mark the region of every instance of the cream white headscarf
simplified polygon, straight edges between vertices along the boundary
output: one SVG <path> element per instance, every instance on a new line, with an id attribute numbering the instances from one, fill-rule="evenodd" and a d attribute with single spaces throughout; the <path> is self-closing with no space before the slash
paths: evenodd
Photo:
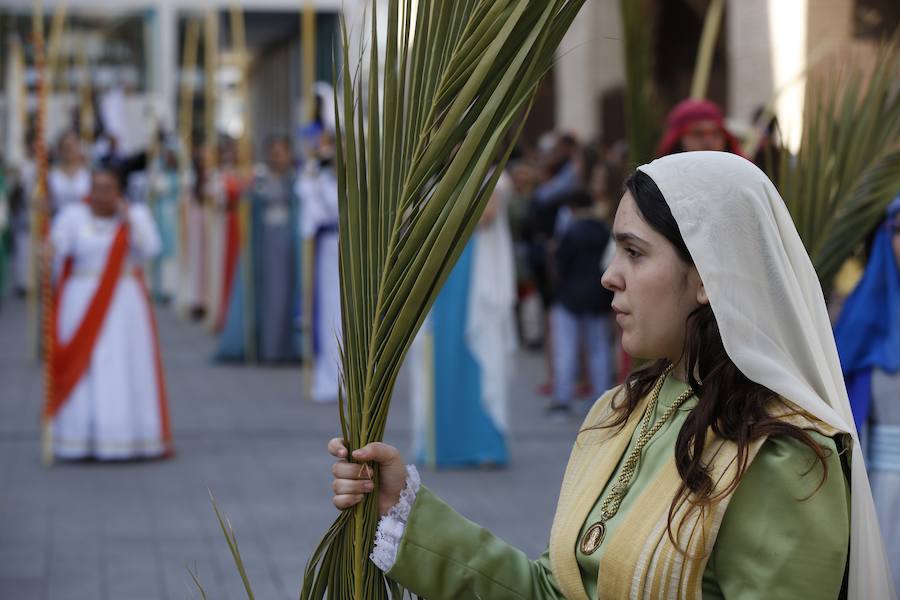
<path id="1" fill-rule="evenodd" d="M 664 157 L 638 168 L 652 178 L 665 197 L 702 280 L 729 357 L 748 378 L 776 392 L 828 424 L 853 436 L 851 488 L 852 496 L 849 584 L 849 597 L 854 600 L 895 598 L 868 480 L 820 283 L 784 202 L 766 175 L 749 161 L 734 154 L 719 152 L 688 152 Z"/>

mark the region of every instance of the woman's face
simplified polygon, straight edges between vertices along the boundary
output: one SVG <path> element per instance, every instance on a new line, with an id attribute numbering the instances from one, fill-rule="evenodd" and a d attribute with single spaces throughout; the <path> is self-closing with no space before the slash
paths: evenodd
<path id="1" fill-rule="evenodd" d="M 81 158 L 78 136 L 70 133 L 65 135 L 60 142 L 60 153 L 62 161 L 67 164 L 73 164 L 79 162 Z"/>
<path id="2" fill-rule="evenodd" d="M 703 284 L 695 267 L 682 260 L 674 246 L 645 221 L 630 193 L 626 192 L 617 210 L 613 227 L 616 249 L 614 259 L 602 277 L 603 286 L 614 292 L 613 308 L 622 331 L 622 346 L 631 357 L 645 359 L 665 358 L 678 363 L 683 349 L 687 319 L 691 312 L 708 302 Z"/>
<path id="3" fill-rule="evenodd" d="M 116 213 L 119 208 L 121 198 L 121 194 L 118 182 L 112 174 L 105 171 L 97 171 L 92 176 L 92 184 L 90 196 L 91 208 L 94 214 L 101 216 L 110 216 Z"/>
<path id="4" fill-rule="evenodd" d="M 719 125 L 714 120 L 702 120 L 691 124 L 684 133 L 681 138 L 681 143 L 684 151 L 724 151 L 726 148 L 726 142 L 725 137 Z"/>

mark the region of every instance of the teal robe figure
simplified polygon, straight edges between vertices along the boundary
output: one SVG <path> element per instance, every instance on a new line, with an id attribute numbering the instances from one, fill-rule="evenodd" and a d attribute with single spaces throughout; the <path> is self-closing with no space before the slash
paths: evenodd
<path id="1" fill-rule="evenodd" d="M 410 352 L 410 365 L 412 378 L 413 454 L 416 462 L 434 467 L 503 466 L 509 462 L 507 441 L 510 386 L 517 335 L 514 318 L 515 292 L 515 276 L 512 241 L 506 212 L 507 180 L 505 174 L 499 182 L 493 199 L 494 216 L 481 223 L 459 258 L 435 301 L 430 314 Z"/>
<path id="2" fill-rule="evenodd" d="M 256 178 L 249 192 L 249 207 L 248 240 L 242 240 L 242 252 L 229 296 L 228 310 L 215 359 L 219 361 L 277 363 L 296 362 L 301 359 L 301 339 L 296 317 L 299 313 L 301 297 L 301 247 L 299 231 L 300 205 L 295 191 L 295 177 L 293 170 L 281 175 L 268 171 Z"/>
<path id="3" fill-rule="evenodd" d="M 177 168 L 177 163 L 173 164 L 167 159 L 161 161 L 151 178 L 150 207 L 159 232 L 162 244 L 161 252 L 151 263 L 151 293 L 156 301 L 167 302 L 174 297 L 178 276 L 177 272 L 180 181 Z"/>

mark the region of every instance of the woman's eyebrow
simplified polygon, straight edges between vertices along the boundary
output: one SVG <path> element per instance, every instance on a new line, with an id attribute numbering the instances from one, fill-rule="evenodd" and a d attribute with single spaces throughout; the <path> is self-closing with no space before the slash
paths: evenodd
<path id="1" fill-rule="evenodd" d="M 614 232 L 613 236 L 616 242 L 620 244 L 625 243 L 635 243 L 647 245 L 648 244 L 646 241 L 630 232 Z"/>

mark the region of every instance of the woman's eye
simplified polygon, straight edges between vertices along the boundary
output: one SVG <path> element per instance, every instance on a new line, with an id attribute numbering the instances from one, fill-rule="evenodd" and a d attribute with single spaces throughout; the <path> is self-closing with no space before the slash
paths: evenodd
<path id="1" fill-rule="evenodd" d="M 629 247 L 625 247 L 624 250 L 627 256 L 631 258 L 636 258 L 641 255 L 638 251 L 633 248 Z"/>

